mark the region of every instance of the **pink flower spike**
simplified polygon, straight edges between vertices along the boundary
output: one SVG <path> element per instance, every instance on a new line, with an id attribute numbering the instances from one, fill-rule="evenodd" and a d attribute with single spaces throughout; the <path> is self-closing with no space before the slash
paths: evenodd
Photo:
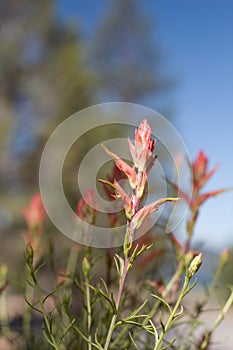
<path id="1" fill-rule="evenodd" d="M 198 206 L 200 206 L 209 198 L 216 196 L 225 192 L 226 191 L 228 190 L 225 189 L 220 189 L 222 190 L 217 190 L 205 193 L 200 195 L 196 200 L 198 204 Z M 195 201 L 194 199 L 194 203 L 195 205 Z"/>
<path id="2" fill-rule="evenodd" d="M 115 163 L 119 170 L 120 170 L 128 177 L 130 184 L 131 188 L 135 189 L 136 185 L 136 175 L 135 166 L 131 167 L 118 156 L 114 153 L 109 150 L 105 145 L 102 145 L 102 147 L 107 154 L 116 161 L 115 162 Z"/>
<path id="3" fill-rule="evenodd" d="M 143 197 L 145 191 L 147 179 L 147 175 L 146 171 L 145 171 L 138 173 L 137 178 L 137 195 L 139 199 Z"/>
<path id="4" fill-rule="evenodd" d="M 208 162 L 208 158 L 205 155 L 203 151 L 200 151 L 197 158 L 192 164 L 193 171 L 194 181 L 197 181 L 201 179 L 206 173 L 207 166 Z"/>
<path id="5" fill-rule="evenodd" d="M 112 172 L 112 173 L 107 176 L 107 180 L 108 181 L 99 179 L 100 182 L 102 182 L 106 195 L 111 199 L 112 199 L 112 195 L 114 195 L 115 191 L 115 189 L 113 185 L 114 180 L 118 181 L 124 179 L 128 178 L 127 177 L 123 172 L 119 170 L 115 163 Z"/>
<path id="6" fill-rule="evenodd" d="M 46 212 L 43 205 L 41 197 L 39 193 L 36 193 L 32 198 L 29 207 L 25 208 L 22 209 L 22 212 L 27 222 L 29 229 L 32 229 L 34 226 L 42 224 L 46 216 Z"/>
<path id="7" fill-rule="evenodd" d="M 146 206 L 145 206 L 137 212 L 133 218 L 132 222 L 135 229 L 138 229 L 144 221 L 148 215 L 158 210 L 160 206 L 167 202 L 172 201 L 176 201 L 180 199 L 178 198 L 173 198 L 167 197 L 169 198 L 163 198 L 158 200 L 153 203 Z"/>
<path id="8" fill-rule="evenodd" d="M 203 151 L 200 151 L 196 160 L 192 163 L 193 178 L 194 188 L 195 186 L 198 190 L 199 189 L 205 185 L 205 184 L 216 171 L 218 169 L 218 165 L 208 172 L 207 173 L 208 160 Z"/>
<path id="9" fill-rule="evenodd" d="M 214 168 L 204 175 L 201 181 L 200 180 L 200 185 L 201 187 L 204 186 L 204 185 L 217 170 L 219 167 L 219 165 L 216 165 Z"/>
<path id="10" fill-rule="evenodd" d="M 115 179 L 114 181 L 114 185 L 116 189 L 117 195 L 117 196 L 121 197 L 122 201 L 125 206 L 129 206 L 128 205 L 130 201 L 130 197 L 128 195 L 119 184 Z"/>
<path id="11" fill-rule="evenodd" d="M 151 168 L 156 158 L 153 155 L 153 151 L 155 147 L 156 143 L 156 140 L 152 140 L 151 128 L 150 127 L 146 119 L 145 119 L 140 123 L 139 128 L 135 130 L 135 142 L 133 146 L 132 142 L 128 138 L 129 147 L 135 166 L 141 171 L 146 170 L 148 166 Z M 150 170 L 149 168 L 148 171 Z"/>
<path id="12" fill-rule="evenodd" d="M 138 129 L 135 130 L 135 143 L 144 145 L 145 146 L 152 152 L 155 146 L 155 140 L 152 140 L 151 137 L 151 129 L 146 119 L 144 119 L 140 124 L 138 128 Z"/>

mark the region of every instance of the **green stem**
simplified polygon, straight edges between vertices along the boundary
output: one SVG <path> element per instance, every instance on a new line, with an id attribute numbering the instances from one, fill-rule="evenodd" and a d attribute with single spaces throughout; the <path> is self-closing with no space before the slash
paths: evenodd
<path id="1" fill-rule="evenodd" d="M 106 340 L 104 347 L 104 350 L 106 350 L 110 347 L 109 346 L 111 339 L 112 335 L 115 325 L 117 317 L 117 314 L 114 314 L 111 320 L 111 322 L 109 328 L 109 329 Z"/>
<path id="2" fill-rule="evenodd" d="M 233 288 L 231 292 L 231 293 L 228 299 L 223 308 L 220 312 L 214 324 L 211 332 L 212 332 L 217 328 L 224 318 L 230 307 L 232 306 L 233 302 Z"/>
<path id="3" fill-rule="evenodd" d="M 38 299 L 41 309 L 44 319 L 47 330 L 50 338 L 51 344 L 55 350 L 59 350 L 59 348 L 53 335 L 51 329 L 49 320 L 45 309 L 42 295 L 38 284 L 37 281 L 35 273 L 32 266 L 31 274 L 35 285 L 35 289 Z"/>
<path id="4" fill-rule="evenodd" d="M 163 340 L 166 333 L 169 329 L 173 320 L 174 320 L 175 316 L 183 298 L 185 294 L 185 292 L 189 284 L 190 278 L 186 276 L 185 279 L 181 292 L 173 309 L 167 321 L 156 345 L 154 350 L 159 350 L 161 345 L 162 345 Z"/>
<path id="5" fill-rule="evenodd" d="M 90 342 L 88 344 L 88 350 L 92 350 L 92 346 L 91 341 L 92 341 L 91 330 L 91 325 L 92 321 L 91 316 L 91 304 L 90 293 L 90 289 L 88 284 L 89 282 L 87 278 L 86 278 L 85 282 L 86 288 L 86 294 L 87 312 L 87 324 L 88 338 Z"/>
<path id="6" fill-rule="evenodd" d="M 165 289 L 162 294 L 162 298 L 166 298 L 171 291 L 172 291 L 173 287 L 176 283 L 181 277 L 184 271 L 183 264 L 181 265 L 179 265 L 177 270 L 167 285 Z M 143 323 L 143 325 L 147 324 L 150 319 L 154 316 L 157 310 L 161 303 L 162 302 L 158 300 L 154 305 L 152 308 L 151 312 L 148 315 L 144 320 Z"/>
<path id="7" fill-rule="evenodd" d="M 1 327 L 3 335 L 7 337 L 9 334 L 10 330 L 8 317 L 7 310 L 6 297 L 6 293 L 4 289 L 0 294 L 0 309 Z"/>
<path id="8" fill-rule="evenodd" d="M 23 331 L 25 338 L 27 338 L 30 332 L 30 326 L 32 313 L 32 309 L 25 301 L 25 307 L 23 317 Z M 34 294 L 34 290 L 32 286 L 30 286 L 26 281 L 25 289 L 25 300 L 30 301 L 28 302 L 33 303 Z M 31 275 L 30 269 L 27 265 L 25 269 L 26 280 L 27 281 Z"/>
<path id="9" fill-rule="evenodd" d="M 129 258 L 125 258 L 123 271 L 120 279 L 118 292 L 116 302 L 116 312 L 112 317 L 107 336 L 104 347 L 104 350 L 106 350 L 110 347 L 109 346 L 111 340 L 115 325 L 119 309 L 122 296 L 125 284 L 126 278 L 128 272 L 129 262 Z"/>
<path id="10" fill-rule="evenodd" d="M 166 298 L 173 288 L 173 287 L 177 280 L 178 279 L 180 278 L 184 271 L 183 270 L 183 266 L 181 270 L 181 266 L 178 266 L 178 268 L 176 272 L 167 285 L 163 293 L 162 294 L 162 298 Z M 153 317 L 157 311 L 158 307 L 160 306 L 161 302 L 159 299 L 153 306 L 150 312 L 144 319 L 142 323 L 142 327 L 143 326 L 147 325 L 150 319 L 153 318 Z M 126 332 L 128 328 L 129 327 L 124 327 L 117 337 L 116 338 L 113 343 L 113 345 L 117 344 L 118 340 L 122 338 L 122 337 Z M 137 336 L 140 332 L 140 330 L 135 332 L 134 336 L 137 337 Z"/>
<path id="11" fill-rule="evenodd" d="M 129 229 L 129 236 L 127 236 L 127 232 L 126 230 L 126 234 L 125 238 L 128 237 L 126 241 L 124 243 L 124 264 L 122 273 L 120 277 L 118 293 L 117 292 L 116 305 L 116 311 L 112 318 L 107 335 L 104 347 L 104 350 L 108 350 L 110 344 L 116 321 L 119 310 L 122 297 L 125 285 L 127 274 L 129 270 L 130 262 L 130 256 L 129 258 L 131 246 L 134 236 L 135 229 L 134 231 L 134 227 L 128 220 L 127 225 L 127 230 Z"/>

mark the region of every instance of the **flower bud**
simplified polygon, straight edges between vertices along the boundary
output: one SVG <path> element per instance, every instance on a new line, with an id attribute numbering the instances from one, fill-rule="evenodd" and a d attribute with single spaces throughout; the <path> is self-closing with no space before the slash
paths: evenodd
<path id="1" fill-rule="evenodd" d="M 223 267 L 228 264 L 228 263 L 230 259 L 231 253 L 230 249 L 226 249 L 224 250 L 223 250 L 220 256 L 220 263 L 222 267 Z"/>
<path id="2" fill-rule="evenodd" d="M 200 267 L 202 263 L 202 253 L 199 253 L 199 254 L 195 256 L 191 262 L 191 263 L 188 269 L 188 274 L 186 275 L 190 278 L 191 278 L 196 274 Z"/>
<path id="3" fill-rule="evenodd" d="M 32 267 L 33 263 L 34 254 L 33 249 L 31 243 L 32 242 L 28 242 L 25 250 L 25 257 L 26 261 L 30 267 L 31 265 Z"/>
<path id="4" fill-rule="evenodd" d="M 83 258 L 82 264 L 82 268 L 84 276 L 84 277 L 88 277 L 90 270 L 90 264 L 86 256 Z"/>

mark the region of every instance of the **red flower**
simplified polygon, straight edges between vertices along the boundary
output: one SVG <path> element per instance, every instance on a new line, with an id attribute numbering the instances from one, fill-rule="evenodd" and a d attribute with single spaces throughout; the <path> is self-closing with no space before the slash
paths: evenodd
<path id="1" fill-rule="evenodd" d="M 112 175 L 108 175 L 107 178 L 108 182 L 104 182 L 103 180 L 98 180 L 103 183 L 103 185 L 105 192 L 110 199 L 113 199 L 113 194 L 114 196 L 115 192 L 113 189 L 113 187 L 109 186 L 109 183 L 113 183 L 115 179 L 118 183 L 121 180 L 126 179 L 126 175 L 121 171 L 119 169 L 116 165 L 115 163 L 111 174 Z"/>
<path id="2" fill-rule="evenodd" d="M 46 212 L 44 208 L 40 194 L 36 193 L 32 198 L 29 207 L 25 208 L 22 209 L 23 214 L 27 222 L 29 230 L 30 230 L 36 227 L 40 227 L 44 220 L 46 216 Z"/>
<path id="3" fill-rule="evenodd" d="M 152 140 L 151 128 L 150 127 L 146 119 L 145 119 L 140 123 L 139 128 L 135 130 L 135 141 L 134 146 L 132 143 L 129 138 L 128 141 L 130 150 L 134 163 L 134 165 L 140 170 L 138 171 L 148 170 L 152 167 L 156 158 L 153 154 L 153 150 L 154 150 L 156 144 L 156 140 Z"/>
<path id="4" fill-rule="evenodd" d="M 208 160 L 203 151 L 200 151 L 196 160 L 192 163 L 193 179 L 194 190 L 196 189 L 198 190 L 205 185 L 205 184 L 209 179 L 215 172 L 217 170 L 218 166 L 216 166 L 211 170 L 208 172 L 207 173 Z"/>
<path id="5" fill-rule="evenodd" d="M 162 198 L 150 204 L 145 206 L 138 211 L 133 218 L 133 220 L 132 221 L 135 229 L 138 229 L 144 221 L 148 215 L 158 210 L 160 206 L 169 201 L 176 201 L 180 199 L 178 198 Z"/>
<path id="6" fill-rule="evenodd" d="M 193 173 L 193 192 L 191 200 L 188 194 L 181 190 L 177 185 L 170 181 L 171 180 L 166 179 L 169 184 L 176 190 L 180 197 L 181 197 L 189 203 L 190 209 L 194 212 L 198 211 L 199 207 L 208 199 L 212 197 L 216 196 L 226 191 L 225 189 L 216 190 L 204 193 L 201 193 L 202 188 L 210 178 L 214 174 L 218 167 L 219 166 L 215 166 L 212 170 L 208 171 L 207 172 L 208 160 L 203 151 L 200 151 L 196 159 L 191 165 L 191 169 Z"/>
<path id="7" fill-rule="evenodd" d="M 44 220 L 46 216 L 46 212 L 44 208 L 40 194 L 39 195 L 38 193 L 33 196 L 29 205 L 29 207 L 23 209 L 22 211 L 28 225 L 28 228 L 27 232 L 23 233 L 23 237 L 26 244 L 30 244 L 30 246 L 33 250 L 34 254 L 34 264 L 39 260 L 43 253 L 43 248 L 41 244 L 42 226 Z"/>
<path id="8" fill-rule="evenodd" d="M 168 201 L 177 200 L 177 198 L 169 198 L 161 199 L 156 202 L 144 207 L 140 211 L 139 209 L 145 190 L 147 181 L 148 173 L 153 165 L 157 157 L 152 154 L 157 140 L 152 140 L 152 136 L 151 129 L 146 119 L 144 119 L 135 131 L 135 140 L 134 145 L 128 138 L 129 147 L 134 163 L 133 167 L 130 166 L 117 155 L 109 150 L 103 145 L 102 146 L 107 154 L 114 159 L 116 167 L 126 175 L 129 181 L 130 186 L 132 190 L 131 197 L 124 191 L 117 181 L 114 181 L 113 184 L 107 181 L 100 181 L 114 189 L 115 194 L 114 198 L 121 198 L 124 205 L 127 219 L 133 222 L 134 229 L 138 228 L 149 214 L 158 209 L 160 205 Z"/>
<path id="9" fill-rule="evenodd" d="M 104 150 L 109 156 L 115 160 L 115 164 L 119 170 L 123 172 L 127 177 L 130 183 L 131 188 L 135 189 L 136 187 L 136 175 L 135 166 L 131 167 L 125 162 L 117 155 L 109 150 L 105 145 L 102 145 L 102 146 Z"/>
<path id="10" fill-rule="evenodd" d="M 94 192 L 92 189 L 88 189 L 85 194 L 83 198 L 79 201 L 77 207 L 76 206 L 76 211 L 79 217 L 90 224 L 93 224 L 96 218 L 97 211 L 98 209 L 98 205 L 95 204 L 94 197 Z"/>

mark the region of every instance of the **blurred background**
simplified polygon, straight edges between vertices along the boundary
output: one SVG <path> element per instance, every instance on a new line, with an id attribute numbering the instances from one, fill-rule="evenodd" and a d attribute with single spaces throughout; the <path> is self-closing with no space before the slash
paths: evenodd
<path id="1" fill-rule="evenodd" d="M 38 181 L 38 170 L 41 153 L 46 142 L 54 129 L 69 116 L 81 109 L 101 102 L 120 101 L 139 103 L 156 110 L 172 122 L 184 139 L 192 160 L 202 148 L 210 159 L 210 168 L 219 163 L 220 167 L 208 186 L 206 190 L 233 187 L 233 165 L 231 153 L 233 146 L 233 2 L 227 0 L 222 3 L 216 0 L 197 1 L 171 0 L 152 1 L 120 0 L 81 1 L 69 0 L 9 0 L 0 2 L 0 39 L 1 45 L 0 64 L 0 233 L 2 242 L 0 252 L 0 260 L 11 254 L 12 243 L 22 240 L 19 234 L 26 226 L 21 214 L 21 207 L 27 204 L 31 195 L 39 190 Z M 215 200 L 210 200 L 204 207 L 199 219 L 195 241 L 205 249 L 216 252 L 233 245 L 233 194 L 230 190 Z M 73 202 L 78 201 L 78 193 L 73 196 L 73 189 L 67 176 L 67 193 Z M 87 140 L 81 140 L 78 157 L 85 155 Z M 67 162 L 67 174 L 72 167 L 73 156 Z M 111 136 L 111 130 L 102 130 L 105 136 Z"/>

